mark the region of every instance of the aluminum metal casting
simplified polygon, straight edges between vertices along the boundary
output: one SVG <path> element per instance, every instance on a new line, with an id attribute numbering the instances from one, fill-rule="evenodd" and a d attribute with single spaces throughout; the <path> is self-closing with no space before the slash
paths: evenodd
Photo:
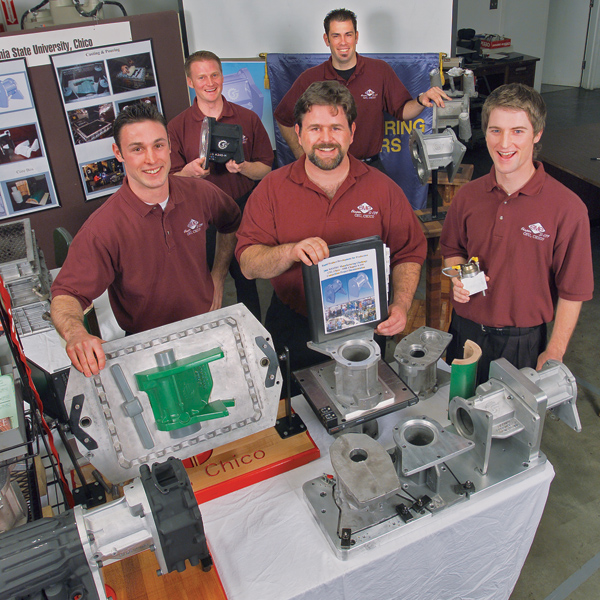
<path id="1" fill-rule="evenodd" d="M 454 503 L 465 501 L 484 490 L 526 473 L 547 460 L 539 448 L 546 410 L 550 410 L 578 432 L 581 428 L 575 404 L 576 381 L 564 364 L 549 360 L 539 372 L 529 369 L 518 370 L 503 359 L 491 362 L 489 381 L 479 386 L 475 396 L 466 400 L 457 396 L 450 401 L 450 417 L 453 425 L 444 426 L 425 415 L 404 418 L 395 426 L 393 434 L 394 447 L 387 452 L 375 441 L 362 434 L 341 435 L 329 449 L 334 473 L 306 482 L 303 487 L 310 509 L 338 558 L 343 560 L 386 539 L 400 535 L 403 527 L 416 519 L 434 515 Z"/>
<path id="2" fill-rule="evenodd" d="M 477 468 L 485 475 L 492 466 L 492 447 L 496 440 L 511 440 L 510 451 L 516 461 L 530 465 L 534 464 L 541 459 L 540 446 L 546 411 L 550 410 L 576 432 L 581 432 L 581 425 L 576 406 L 577 388 L 575 378 L 564 364 L 557 361 L 548 361 L 539 372 L 529 368 L 517 369 L 504 358 L 490 363 L 490 379 L 477 388 L 476 395 L 468 399 L 457 397 L 450 399 L 449 412 L 451 421 L 462 436 L 475 442 L 476 448 Z"/>
<path id="3" fill-rule="evenodd" d="M 334 360 L 295 372 L 294 374 L 310 404 L 330 433 L 334 433 L 342 429 L 356 425 L 417 402 L 416 397 L 381 358 L 381 351 L 378 345 L 373 339 L 373 331 L 369 330 L 321 343 L 307 342 L 310 348 L 333 358 Z"/>
<path id="4" fill-rule="evenodd" d="M 423 326 L 406 336 L 397 344 L 394 354 L 400 376 L 420 399 L 424 399 L 434 394 L 440 385 L 448 381 L 448 374 L 441 372 L 438 375 L 437 362 L 440 358 L 452 339 L 452 335 L 429 327 Z"/>
<path id="5" fill-rule="evenodd" d="M 229 307 L 104 344 L 107 365 L 98 375 L 88 378 L 72 367 L 64 401 L 79 451 L 114 485 L 133 478 L 140 467 L 169 455 L 184 459 L 271 427 L 275 424 L 282 381 L 277 359 L 269 334 L 243 304 Z"/>
<path id="6" fill-rule="evenodd" d="M 140 470 L 140 477 L 125 487 L 123 497 L 95 509 L 87 510 L 77 507 L 58 516 L 34 521 L 0 535 L 0 598 L 39 598 L 107 600 L 100 568 L 148 549 L 155 553 L 160 569 L 158 575 L 185 570 L 187 561 L 193 566 L 202 565 L 203 570 L 209 571 L 213 562 L 207 547 L 202 520 L 191 485 L 181 461 L 171 458 L 163 463 L 153 465 L 152 472 L 146 464 Z"/>

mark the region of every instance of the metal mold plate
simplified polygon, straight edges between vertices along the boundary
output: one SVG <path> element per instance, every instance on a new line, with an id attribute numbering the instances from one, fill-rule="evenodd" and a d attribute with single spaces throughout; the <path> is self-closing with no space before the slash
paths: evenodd
<path id="1" fill-rule="evenodd" d="M 113 483 L 120 483 L 136 476 L 141 464 L 150 464 L 170 456 L 184 459 L 274 426 L 276 418 L 281 386 L 281 374 L 278 367 L 274 373 L 263 349 L 258 347 L 256 337 L 262 337 L 267 343 L 271 343 L 270 335 L 242 303 L 104 344 L 107 365 L 98 375 L 88 379 L 72 367 L 65 399 L 68 414 L 76 397 L 84 396 L 78 422 L 85 435 L 97 443 L 98 449 L 86 450 L 86 439 L 78 440 L 79 450 Z M 218 347 L 222 349 L 224 357 L 209 364 L 214 384 L 209 401 L 235 399 L 235 404 L 225 417 L 202 422 L 199 428 L 182 437 L 158 430 L 147 394 L 138 389 L 135 374 L 156 367 L 155 354 L 170 349 L 174 351 L 176 359 L 180 360 Z M 143 418 L 152 439 L 152 448 L 145 448 L 132 419 L 125 412 L 125 401 L 109 368 L 116 364 L 120 366 L 132 392 L 141 404 Z"/>

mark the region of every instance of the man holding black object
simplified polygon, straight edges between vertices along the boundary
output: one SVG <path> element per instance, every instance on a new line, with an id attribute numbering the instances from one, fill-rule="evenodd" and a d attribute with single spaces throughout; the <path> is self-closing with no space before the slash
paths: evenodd
<path id="1" fill-rule="evenodd" d="M 542 163 L 535 161 L 546 118 L 546 107 L 539 92 L 522 84 L 515 83 L 499 87 L 487 98 L 482 111 L 482 126 L 494 165 L 489 174 L 462 187 L 454 198 L 443 227 L 441 249 L 447 267 L 463 264 L 476 255 L 488 279 L 487 293 L 470 295 L 459 278 L 453 278 L 454 311 L 449 331 L 454 337 L 447 350 L 447 361 L 462 357 L 465 340 L 471 339 L 482 348 L 478 369 L 478 384 L 488 380 L 490 361 L 503 357 L 519 369 L 527 367 L 540 369 L 548 359 L 561 361 L 577 322 L 582 302 L 592 297 L 593 283 L 589 221 L 585 205 L 575 194 L 545 173 Z M 546 324 L 555 319 L 551 337 L 547 343 Z"/>
<path id="2" fill-rule="evenodd" d="M 171 149 L 171 173 L 182 177 L 206 178 L 233 198 L 242 211 L 249 195 L 256 183 L 272 170 L 273 152 L 268 135 L 257 114 L 250 110 L 230 102 L 222 95 L 224 79 L 221 62 L 218 56 L 209 51 L 198 51 L 189 56 L 184 64 L 189 87 L 194 89 L 196 96 L 192 106 L 170 121 L 168 127 Z M 199 158 L 200 141 L 202 124 L 205 117 L 213 117 L 218 123 L 240 125 L 242 129 L 242 146 L 245 160 L 238 164 L 232 159 L 223 164 L 211 162 L 205 170 L 204 160 Z M 255 282 L 249 281 L 242 275 L 237 261 L 233 260 L 230 269 L 236 288 L 238 302 L 243 302 L 256 317 L 261 321 L 261 312 L 258 293 Z M 213 263 L 215 248 L 215 230 L 211 227 L 207 233 L 207 249 L 209 265 Z"/>
<path id="3" fill-rule="evenodd" d="M 274 117 L 287 144 L 298 159 L 304 152 L 297 139 L 294 129 L 294 104 L 311 83 L 318 81 L 338 81 L 352 93 L 357 106 L 357 133 L 350 148 L 350 154 L 381 170 L 382 164 L 379 156 L 384 135 L 384 111 L 401 120 L 409 120 L 418 116 L 425 107 L 444 106 L 444 99 L 451 100 L 439 87 L 433 87 L 413 99 L 391 67 L 384 61 L 359 55 L 356 51 L 358 39 L 356 13 L 346 9 L 337 9 L 328 13 L 324 21 L 325 32 L 323 38 L 332 53 L 329 60 L 302 73 L 283 98 L 274 112 Z"/>
<path id="4" fill-rule="evenodd" d="M 275 292 L 264 323 L 272 335 L 276 349 L 290 348 L 292 369 L 304 368 L 323 360 L 323 356 L 306 348 L 309 337 L 301 264 L 316 264 L 330 255 L 328 245 L 378 235 L 390 249 L 391 257 L 393 301 L 388 308 L 388 319 L 378 325 L 376 333 L 386 336 L 395 335 L 404 329 L 426 252 L 426 243 L 420 226 L 402 190 L 388 177 L 351 156 L 347 153 L 355 132 L 356 106 L 351 93 L 339 81 L 313 82 L 295 105 L 296 135 L 304 155 L 295 162 L 271 173 L 258 185 L 249 200 L 238 234 L 236 255 L 246 277 L 271 279 Z"/>

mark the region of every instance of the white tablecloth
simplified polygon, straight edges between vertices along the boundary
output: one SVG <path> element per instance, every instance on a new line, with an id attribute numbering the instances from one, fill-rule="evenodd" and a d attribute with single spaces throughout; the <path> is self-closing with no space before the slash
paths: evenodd
<path id="1" fill-rule="evenodd" d="M 552 465 L 548 462 L 431 517 L 418 520 L 401 528 L 400 534 L 343 561 L 337 558 L 313 517 L 303 496 L 302 484 L 332 470 L 328 450 L 334 439 L 326 433 L 302 397 L 293 398 L 293 406 L 304 420 L 321 451 L 320 459 L 297 469 L 214 500 L 200 506 L 211 552 L 229 600 L 310 599 L 343 600 L 395 599 L 406 600 L 492 600 L 509 598 L 529 550 L 541 517 L 554 473 Z M 426 414 L 445 425 L 448 387 L 434 397 L 398 413 L 380 419 L 381 441 L 386 449 L 392 446 L 392 428 L 402 416 Z"/>

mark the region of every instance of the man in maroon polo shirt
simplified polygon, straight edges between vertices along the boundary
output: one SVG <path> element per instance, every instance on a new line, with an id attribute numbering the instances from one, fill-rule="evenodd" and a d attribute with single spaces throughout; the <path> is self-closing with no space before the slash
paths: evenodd
<path id="1" fill-rule="evenodd" d="M 322 361 L 324 356 L 305 347 L 309 337 L 301 264 L 313 265 L 329 256 L 329 245 L 376 235 L 390 248 L 392 300 L 388 308 L 389 319 L 379 324 L 376 333 L 390 337 L 404 329 L 426 252 L 426 242 L 417 218 L 400 187 L 384 174 L 356 159 L 347 152 L 355 133 L 356 106 L 353 97 L 345 86 L 336 81 L 314 82 L 296 103 L 296 135 L 304 153 L 300 159 L 267 175 L 251 195 L 238 232 L 237 258 L 245 275 L 250 278 L 269 278 L 274 288 L 274 294 L 264 324 L 272 335 L 276 350 L 289 347 L 292 369 L 303 368 Z"/>
<path id="2" fill-rule="evenodd" d="M 169 176 L 170 150 L 165 119 L 152 104 L 134 104 L 118 114 L 113 127 L 115 157 L 125 165 L 126 178 L 121 188 L 90 216 L 73 240 L 66 260 L 52 287 L 52 318 L 57 331 L 65 339 L 67 353 L 74 366 L 87 376 L 98 373 L 106 364 L 101 340 L 87 333 L 83 325 L 83 311 L 108 288 L 111 306 L 120 327 L 129 333 L 136 333 L 204 313 L 221 307 L 224 281 L 236 241 L 235 235 L 240 219 L 240 210 L 231 198 L 211 183 L 195 179 Z M 214 267 L 209 271 L 206 259 L 206 228 L 213 223 L 219 232 Z"/>
<path id="3" fill-rule="evenodd" d="M 299 158 L 303 152 L 294 130 L 294 106 L 297 100 L 310 84 L 316 81 L 338 81 L 347 87 L 354 97 L 357 107 L 356 134 L 350 148 L 350 154 L 370 165 L 383 170 L 379 156 L 384 135 L 384 111 L 401 120 L 410 120 L 419 115 L 425 107 L 430 107 L 434 104 L 444 107 L 444 99 L 450 99 L 440 88 L 434 87 L 420 94 L 416 99 L 412 99 L 409 93 L 391 67 L 384 61 L 365 57 L 356 53 L 358 38 L 356 14 L 348 9 L 337 9 L 328 13 L 324 21 L 325 32 L 323 38 L 332 53 L 329 60 L 302 73 L 295 82 L 276 108 L 274 115 L 283 137 L 295 156 Z"/>
<path id="4" fill-rule="evenodd" d="M 208 51 L 199 51 L 190 55 L 185 62 L 188 87 L 195 89 L 196 97 L 192 106 L 170 121 L 168 127 L 171 149 L 171 173 L 183 177 L 203 178 L 213 183 L 233 198 L 242 211 L 253 188 L 271 169 L 274 155 L 268 135 L 257 114 L 250 110 L 228 101 L 222 94 L 224 79 L 221 62 L 218 56 Z M 240 125 L 242 129 L 244 161 L 238 164 L 233 159 L 225 163 L 210 163 L 207 169 L 203 169 L 203 162 L 199 158 L 200 137 L 202 124 L 205 117 L 214 117 L 219 123 Z M 236 259 L 231 262 L 230 271 L 235 283 L 238 302 L 243 302 L 260 321 L 261 311 L 256 282 L 246 279 L 241 272 Z M 215 229 L 210 227 L 207 236 L 209 265 L 212 264 L 215 248 Z"/>
<path id="5" fill-rule="evenodd" d="M 482 126 L 494 165 L 489 174 L 462 187 L 454 198 L 443 227 L 441 249 L 447 267 L 462 264 L 475 255 L 489 279 L 485 296 L 480 293 L 470 296 L 458 278 L 453 278 L 454 313 L 449 331 L 454 336 L 447 350 L 447 361 L 462 357 L 465 340 L 471 339 L 481 347 L 483 354 L 478 366 L 478 383 L 488 380 L 490 361 L 503 357 L 519 368 L 528 367 L 540 369 L 548 359 L 562 360 L 579 315 L 582 302 L 592 298 L 593 282 L 589 221 L 586 207 L 576 195 L 544 172 L 542 163 L 534 161 L 545 124 L 546 108 L 540 93 L 522 84 L 508 84 L 496 89 L 486 100 L 482 112 Z M 547 342 L 546 324 L 554 319 L 552 334 Z"/>

